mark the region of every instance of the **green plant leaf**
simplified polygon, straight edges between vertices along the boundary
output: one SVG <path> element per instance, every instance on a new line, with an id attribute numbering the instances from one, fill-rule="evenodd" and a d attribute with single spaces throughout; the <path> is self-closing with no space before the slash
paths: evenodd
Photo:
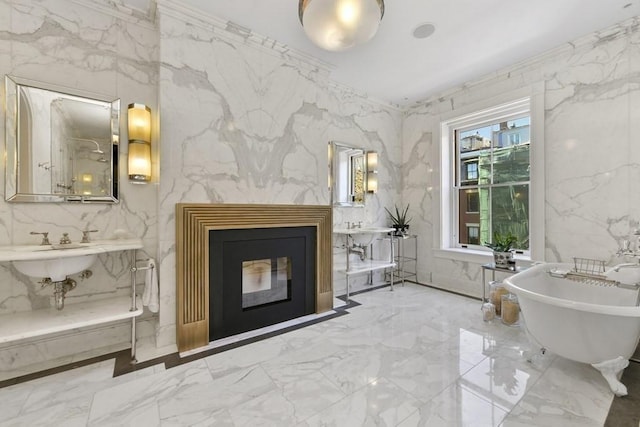
<path id="1" fill-rule="evenodd" d="M 492 242 L 490 243 L 485 242 L 484 246 L 488 247 L 496 252 L 507 252 L 511 250 L 517 241 L 517 237 L 510 232 L 504 235 L 494 231 Z"/>
<path id="2" fill-rule="evenodd" d="M 399 209 L 397 205 L 394 205 L 395 214 L 391 211 L 385 207 L 385 209 L 389 216 L 394 226 L 402 228 L 407 226 L 411 218 L 407 219 L 407 215 L 409 207 L 409 203 L 403 210 Z"/>

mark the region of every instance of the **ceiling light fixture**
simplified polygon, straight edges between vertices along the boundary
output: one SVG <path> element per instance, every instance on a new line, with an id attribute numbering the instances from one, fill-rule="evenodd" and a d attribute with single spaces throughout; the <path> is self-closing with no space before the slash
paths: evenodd
<path id="1" fill-rule="evenodd" d="M 329 51 L 342 51 L 370 40 L 376 33 L 381 20 L 384 14 L 384 0 L 299 0 L 299 18 L 306 34 L 317 46 Z"/>

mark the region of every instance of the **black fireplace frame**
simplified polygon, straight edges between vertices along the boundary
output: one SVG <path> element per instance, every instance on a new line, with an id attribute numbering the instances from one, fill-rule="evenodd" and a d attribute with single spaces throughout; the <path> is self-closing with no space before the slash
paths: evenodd
<path id="1" fill-rule="evenodd" d="M 209 230 L 209 340 L 212 341 L 315 313 L 316 299 L 315 279 L 316 275 L 316 238 L 317 230 L 315 226 Z M 243 309 L 242 304 L 242 261 L 280 257 L 288 257 L 291 262 L 291 280 L 290 297 L 284 300 Z"/>

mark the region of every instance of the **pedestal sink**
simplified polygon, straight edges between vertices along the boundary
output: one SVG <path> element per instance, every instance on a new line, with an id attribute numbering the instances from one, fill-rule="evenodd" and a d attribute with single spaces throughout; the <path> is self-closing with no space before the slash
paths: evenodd
<path id="1" fill-rule="evenodd" d="M 98 254 L 88 254 L 86 255 L 81 255 L 59 258 L 32 260 L 11 261 L 17 270 L 26 275 L 38 278 L 50 278 L 52 282 L 57 282 L 65 280 L 67 276 L 78 273 L 87 269 L 93 264 Z M 55 253 L 54 251 L 49 253 Z"/>
<path id="2" fill-rule="evenodd" d="M 0 262 L 10 262 L 23 274 L 36 278 L 50 278 L 52 282 L 64 281 L 67 276 L 81 272 L 89 268 L 95 261 L 98 254 L 124 250 L 141 247 L 138 239 L 129 240 L 105 240 L 86 243 L 80 243 L 45 245 L 0 246 Z"/>
<path id="3" fill-rule="evenodd" d="M 365 246 L 370 245 L 374 238 L 376 234 L 384 234 L 395 230 L 392 228 L 376 226 L 363 226 L 365 227 L 349 228 L 334 228 L 333 232 L 337 234 L 350 235 L 354 242 L 360 245 Z"/>
<path id="4" fill-rule="evenodd" d="M 31 245 L 9 246 L 0 247 L 0 262 L 11 262 L 16 269 L 27 276 L 39 279 L 42 285 L 51 285 L 54 290 L 55 307 L 59 310 L 63 310 L 65 294 L 76 287 L 77 282 L 69 276 L 82 272 L 90 267 L 96 260 L 98 254 L 131 249 L 140 249 L 142 245 L 139 239 L 126 239 L 120 240 L 116 239 L 90 242 L 91 243 L 65 243 L 50 245 Z"/>

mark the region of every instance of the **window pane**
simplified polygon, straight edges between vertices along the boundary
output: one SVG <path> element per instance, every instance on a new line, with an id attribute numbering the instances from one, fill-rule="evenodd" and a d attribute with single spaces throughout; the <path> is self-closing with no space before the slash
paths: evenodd
<path id="1" fill-rule="evenodd" d="M 467 228 L 467 232 L 468 240 L 469 244 L 480 244 L 479 235 L 479 226 L 477 225 L 468 225 Z"/>
<path id="2" fill-rule="evenodd" d="M 479 153 L 478 162 L 479 176 L 478 183 L 482 185 L 488 185 L 492 183 L 492 152 L 488 150 L 480 154 Z"/>
<path id="3" fill-rule="evenodd" d="M 478 157 L 480 153 L 485 152 L 491 149 L 491 136 L 493 135 L 495 126 L 491 125 L 462 132 L 456 133 L 459 137 L 458 144 L 459 178 L 459 184 L 464 185 L 474 185 L 478 183 Z"/>
<path id="4" fill-rule="evenodd" d="M 478 238 L 479 234 L 479 224 L 480 220 L 479 203 L 479 194 L 478 189 L 467 189 L 459 191 L 459 217 L 458 221 L 459 225 L 459 244 L 479 244 Z"/>
<path id="5" fill-rule="evenodd" d="M 476 154 L 472 159 L 466 160 L 461 163 L 460 177 L 461 185 L 474 185 L 478 183 L 478 159 Z"/>
<path id="6" fill-rule="evenodd" d="M 480 244 L 491 242 L 491 216 L 490 218 L 491 206 L 490 200 L 491 194 L 491 190 L 488 188 L 481 188 L 479 191 L 479 196 L 480 212 L 479 216 L 480 232 Z"/>
<path id="7" fill-rule="evenodd" d="M 467 199 L 466 212 L 471 213 L 479 213 L 479 195 L 478 190 L 467 190 L 466 193 Z"/>
<path id="8" fill-rule="evenodd" d="M 495 187 L 492 190 L 492 201 L 491 205 L 492 213 L 491 226 L 492 232 L 497 232 L 501 234 L 511 233 L 517 237 L 516 249 L 529 250 L 529 185 L 511 185 L 513 186 Z"/>
<path id="9" fill-rule="evenodd" d="M 530 162 L 529 161 L 529 144 L 520 144 L 506 147 L 494 150 L 493 163 L 493 184 L 523 181 L 529 181 Z"/>
<path id="10" fill-rule="evenodd" d="M 512 116 L 492 121 L 486 120 L 484 125 L 474 127 L 461 125 L 458 129 L 453 130 L 456 142 L 455 181 L 458 201 L 457 206 L 457 244 L 462 245 L 481 245 L 491 242 L 493 233 L 497 232 L 501 234 L 512 233 L 518 238 L 517 249 L 529 250 L 529 208 L 528 204 L 530 179 L 530 116 L 521 116 L 521 111 L 515 111 Z M 476 116 L 474 120 L 483 120 Z"/>

